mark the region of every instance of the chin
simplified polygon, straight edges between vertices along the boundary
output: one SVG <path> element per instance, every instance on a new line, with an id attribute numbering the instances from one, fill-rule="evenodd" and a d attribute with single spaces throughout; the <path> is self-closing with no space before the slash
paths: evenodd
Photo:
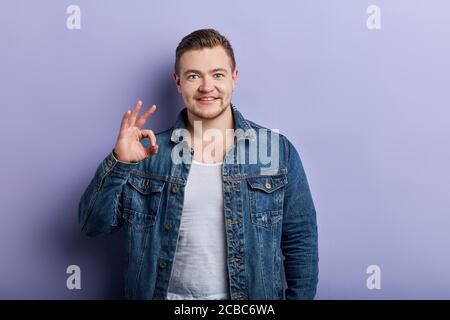
<path id="1" fill-rule="evenodd" d="M 199 110 L 197 109 L 195 114 L 199 117 L 206 119 L 213 119 L 220 115 L 222 113 L 222 109 L 216 108 L 218 109 L 212 110 Z"/>
<path id="2" fill-rule="evenodd" d="M 200 106 L 193 106 L 195 107 L 189 109 L 190 112 L 196 116 L 200 118 L 207 119 L 213 119 L 217 117 L 222 114 L 225 110 L 227 108 L 225 108 L 221 106 L 216 106 L 213 108 L 207 109 L 209 108 L 204 108 Z"/>

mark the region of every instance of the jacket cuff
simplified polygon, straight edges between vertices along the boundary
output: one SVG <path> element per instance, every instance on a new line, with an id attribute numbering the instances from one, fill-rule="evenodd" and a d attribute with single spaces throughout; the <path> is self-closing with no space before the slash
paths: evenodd
<path id="1" fill-rule="evenodd" d="M 124 162 L 117 159 L 114 152 L 114 148 L 112 150 L 105 159 L 104 162 L 105 167 L 106 165 L 106 171 L 110 171 L 112 168 L 116 167 L 124 171 L 128 171 L 136 167 L 138 163 L 139 162 Z"/>

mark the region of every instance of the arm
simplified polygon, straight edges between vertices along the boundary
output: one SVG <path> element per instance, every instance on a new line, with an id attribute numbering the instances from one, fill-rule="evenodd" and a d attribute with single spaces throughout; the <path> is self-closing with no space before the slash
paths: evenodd
<path id="1" fill-rule="evenodd" d="M 140 161 L 157 153 L 158 146 L 156 143 L 156 137 L 152 131 L 147 129 L 142 129 L 142 127 L 149 116 L 156 110 L 155 104 L 137 118 L 138 113 L 143 103 L 139 99 L 132 111 L 128 110 L 123 116 L 118 137 L 114 148 L 110 154 L 106 157 L 98 167 L 93 178 L 80 199 L 78 211 L 79 217 L 79 223 L 83 232 L 90 236 L 96 236 L 111 233 L 119 229 L 122 225 L 123 205 L 123 187 L 127 180 L 131 169 L 135 168 Z M 141 140 L 147 137 L 151 140 L 151 148 L 146 148 L 142 145 Z"/>
<path id="2" fill-rule="evenodd" d="M 315 209 L 309 188 L 306 176 L 298 153 L 292 144 L 288 141 L 287 145 L 288 167 L 288 185 L 285 191 L 281 246 L 282 252 L 285 257 L 284 263 L 285 275 L 288 286 L 285 293 L 287 300 L 308 299 L 313 299 L 315 295 L 318 281 L 318 239 L 316 217 Z"/>
<path id="3" fill-rule="evenodd" d="M 98 167 L 93 178 L 84 192 L 80 200 L 78 209 L 79 219 L 79 223 L 83 232 L 89 236 L 95 236 L 112 233 L 120 228 L 122 224 L 122 193 L 123 185 L 127 182 L 129 171 L 137 164 L 118 161 L 114 154 L 114 149 L 102 162 Z"/>

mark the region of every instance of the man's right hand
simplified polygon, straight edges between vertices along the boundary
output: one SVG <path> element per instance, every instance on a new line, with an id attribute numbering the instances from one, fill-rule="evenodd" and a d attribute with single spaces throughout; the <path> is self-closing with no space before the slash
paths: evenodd
<path id="1" fill-rule="evenodd" d="M 157 153 L 158 147 L 156 143 L 156 137 L 153 130 L 141 129 L 148 118 L 156 109 L 156 104 L 147 109 L 137 120 L 137 115 L 143 103 L 139 100 L 131 111 L 129 110 L 125 113 L 122 119 L 120 130 L 114 149 L 114 153 L 117 159 L 118 160 L 123 162 L 136 163 L 144 159 Z M 148 149 L 144 148 L 140 141 L 146 137 L 150 139 L 151 145 Z"/>

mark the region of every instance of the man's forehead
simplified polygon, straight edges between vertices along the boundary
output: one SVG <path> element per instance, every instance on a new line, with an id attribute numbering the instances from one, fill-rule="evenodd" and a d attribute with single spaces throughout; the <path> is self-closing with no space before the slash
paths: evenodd
<path id="1" fill-rule="evenodd" d="M 186 51 L 180 58 L 180 67 L 183 69 L 190 69 L 201 70 L 207 72 L 211 71 L 215 69 L 223 69 L 227 70 L 231 69 L 231 60 L 223 47 L 219 46 L 212 48 L 205 48 Z"/>

